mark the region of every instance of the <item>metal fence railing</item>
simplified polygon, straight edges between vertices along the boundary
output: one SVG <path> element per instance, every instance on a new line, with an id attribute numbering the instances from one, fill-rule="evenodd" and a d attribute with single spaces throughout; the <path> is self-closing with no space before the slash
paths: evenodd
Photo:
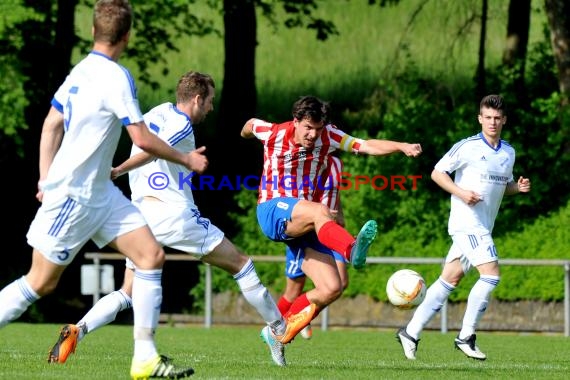
<path id="1" fill-rule="evenodd" d="M 564 336 L 570 337 L 570 260 L 558 259 L 500 259 L 500 266 L 508 265 L 517 266 L 557 266 L 564 268 Z M 420 264 L 431 265 L 436 264 L 443 265 L 444 261 L 440 258 L 410 257 L 367 257 L 367 264 Z M 204 325 L 208 328 L 212 326 L 212 275 L 210 265 L 206 264 L 205 279 L 205 306 Z M 100 273 L 101 263 L 102 260 L 124 260 L 124 256 L 118 253 L 86 252 L 85 258 L 93 261 L 96 273 Z M 256 256 L 254 255 L 250 256 L 254 262 L 284 262 L 285 256 Z M 200 261 L 191 255 L 181 254 L 167 254 L 166 256 L 168 261 Z M 444 304 L 441 313 L 441 332 L 447 332 L 447 304 Z M 95 304 L 99 299 L 101 292 L 100 276 L 95 276 L 95 289 L 99 289 L 93 295 L 93 303 Z M 322 330 L 326 330 L 328 326 L 328 308 L 320 312 L 321 318 L 321 326 Z"/>

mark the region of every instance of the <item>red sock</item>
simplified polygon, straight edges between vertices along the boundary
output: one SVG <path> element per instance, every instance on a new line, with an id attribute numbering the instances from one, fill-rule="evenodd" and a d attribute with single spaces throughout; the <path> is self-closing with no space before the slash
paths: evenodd
<path id="1" fill-rule="evenodd" d="M 286 315 L 286 314 L 290 309 L 293 303 L 288 300 L 283 296 L 281 296 L 281 297 L 279 300 L 277 305 L 279 310 L 282 315 Z"/>
<path id="2" fill-rule="evenodd" d="M 340 253 L 350 262 L 351 249 L 356 239 L 351 235 L 340 225 L 333 221 L 329 221 L 322 225 L 317 234 L 319 241 L 328 248 Z"/>
<path id="3" fill-rule="evenodd" d="M 296 298 L 289 309 L 286 316 L 290 315 L 291 314 L 296 314 L 302 310 L 306 307 L 310 305 L 310 301 L 308 299 L 305 292 L 298 297 Z"/>

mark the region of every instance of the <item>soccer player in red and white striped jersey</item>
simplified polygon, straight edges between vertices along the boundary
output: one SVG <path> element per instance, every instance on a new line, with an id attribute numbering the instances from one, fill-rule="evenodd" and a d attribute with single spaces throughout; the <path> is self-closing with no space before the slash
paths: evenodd
<path id="1" fill-rule="evenodd" d="M 251 120 L 253 134 L 265 145 L 263 173 L 259 188 L 259 203 L 278 197 L 290 197 L 310 199 L 314 189 L 322 188 L 327 178 L 326 173 L 331 163 L 331 158 L 330 154 L 339 149 L 357 154 L 363 141 L 349 136 L 331 124 L 326 125 L 318 129 L 307 125 L 303 122 L 291 121 L 280 124 L 274 124 L 257 119 Z M 307 136 L 302 136 L 304 143 L 300 144 L 296 142 L 298 130 L 297 126 L 307 130 Z M 313 137 L 317 133 L 321 135 Z"/>
<path id="2" fill-rule="evenodd" d="M 328 170 L 332 160 L 331 154 L 339 150 L 357 154 L 384 155 L 401 152 L 414 158 L 422 153 L 420 144 L 374 139 L 363 140 L 350 136 L 329 122 L 330 104 L 312 96 L 304 96 L 294 103 L 292 111 L 293 120 L 279 124 L 256 119 L 249 119 L 242 128 L 241 136 L 245 138 L 257 138 L 264 144 L 264 155 L 263 174 L 260 182 L 257 212 L 258 223 L 266 236 L 275 241 L 284 242 L 292 249 L 301 249 L 305 251 L 307 262 L 310 255 L 338 252 L 357 269 L 364 266 L 368 249 L 377 234 L 377 223 L 372 220 L 365 223 L 356 238 L 336 222 L 330 208 L 317 201 L 310 200 L 310 193 L 325 183 Z M 341 295 L 342 291 L 337 269 L 331 267 L 330 272 L 322 273 L 311 269 L 306 272 L 308 276 L 316 278 L 321 285 L 297 298 L 291 307 L 291 315 L 285 335 L 275 338 L 287 344 L 311 319 L 317 313 Z M 335 265 L 331 256 L 328 264 Z M 321 260 L 320 255 L 315 261 Z"/>
<path id="3" fill-rule="evenodd" d="M 326 264 L 321 261 L 309 260 L 305 263 L 305 249 L 292 250 L 288 245 L 285 254 L 286 258 L 285 268 L 286 282 L 286 286 L 284 291 L 278 302 L 278 308 L 282 315 L 287 317 L 295 299 L 302 295 L 307 276 L 302 268 L 310 271 L 310 267 L 316 267 L 315 270 L 321 273 L 329 270 L 330 264 Z M 336 222 L 344 227 L 344 217 L 341 206 L 339 185 L 343 169 L 343 164 L 339 157 L 332 156 L 330 170 L 326 178 L 327 179 L 322 188 L 318 188 L 311 194 L 312 200 L 320 202 L 328 207 L 335 216 Z M 348 284 L 347 260 L 342 255 L 337 252 L 333 252 L 334 261 L 341 284 L 341 290 L 347 289 Z M 308 339 L 312 338 L 312 329 L 309 323 L 300 333 L 303 338 Z M 318 279 L 312 281 L 320 286 L 320 282 Z M 323 266 L 329 266 L 323 270 Z"/>

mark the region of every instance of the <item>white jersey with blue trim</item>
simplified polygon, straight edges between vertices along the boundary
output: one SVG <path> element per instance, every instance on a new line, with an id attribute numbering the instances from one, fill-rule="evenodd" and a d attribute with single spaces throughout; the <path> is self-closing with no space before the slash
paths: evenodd
<path id="1" fill-rule="evenodd" d="M 451 195 L 451 208 L 448 225 L 448 231 L 451 236 L 457 233 L 476 233 L 483 234 L 492 233 L 495 221 L 507 184 L 513 180 L 513 168 L 515 161 L 515 149 L 502 139 L 496 148 L 490 146 L 480 132 L 479 134 L 463 140 L 455 144 L 442 158 L 435 166 L 436 171 L 451 173 L 455 172 L 454 182 L 460 187 L 480 194 L 482 200 L 472 207 L 468 205 L 455 195 Z"/>
<path id="2" fill-rule="evenodd" d="M 122 130 L 121 124 L 126 126 L 143 120 L 138 101 L 134 81 L 128 70 L 108 57 L 97 52 L 91 52 L 73 68 L 53 97 L 51 105 L 64 114 L 64 136 L 47 174 L 47 178 L 42 182 L 41 187 L 44 193 L 43 203 L 49 204 L 53 200 L 69 197 L 81 204 L 98 207 L 108 204 L 107 190 L 113 185 L 110 176 L 112 162 Z"/>
<path id="3" fill-rule="evenodd" d="M 132 194 L 130 199 L 137 200 L 148 195 L 169 203 L 178 203 L 187 206 L 194 206 L 194 201 L 191 184 L 191 179 L 194 173 L 188 170 L 185 166 L 162 159 L 156 159 L 139 168 L 129 172 L 129 181 Z M 192 123 L 189 117 L 180 111 L 171 103 L 164 103 L 150 110 L 144 117 L 147 126 L 163 140 L 180 152 L 186 153 L 196 149 Z M 133 146 L 131 156 L 140 152 L 139 147 Z"/>

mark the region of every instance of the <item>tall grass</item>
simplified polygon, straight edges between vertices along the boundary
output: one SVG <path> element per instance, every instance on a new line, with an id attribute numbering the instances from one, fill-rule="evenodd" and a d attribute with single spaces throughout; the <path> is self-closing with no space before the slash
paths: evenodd
<path id="1" fill-rule="evenodd" d="M 268 349 L 259 337 L 260 326 L 202 328 L 197 326 L 177 327 L 159 326 L 157 340 L 160 352 L 171 356 L 175 362 L 192 366 L 196 372 L 192 378 L 201 379 L 441 379 L 566 379 L 570 369 L 570 346 L 567 338 L 560 336 L 498 334 L 484 334 L 478 337 L 479 346 L 487 353 L 488 359 L 482 363 L 467 358 L 453 348 L 454 335 L 428 331 L 422 336 L 416 362 L 404 358 L 393 331 L 357 330 L 350 329 L 323 331 L 316 329 L 312 340 L 304 341 L 299 337 L 286 348 L 288 366 L 284 368 L 277 367 L 271 361 Z M 0 379 L 94 379 L 108 380 L 128 378 L 132 349 L 132 328 L 128 326 L 108 326 L 93 333 L 80 343 L 75 354 L 63 365 L 51 365 L 46 362 L 48 348 L 55 342 L 60 326 L 52 325 L 14 323 L 0 330 Z"/>
<path id="2" fill-rule="evenodd" d="M 370 6 L 366 0 L 345 0 L 321 1 L 313 16 L 333 21 L 340 34 L 318 42 L 314 31 L 299 28 L 287 29 L 282 23 L 285 14 L 280 7 L 275 7 L 278 23 L 273 23 L 258 12 L 256 63 L 259 114 L 267 118 L 289 116 L 290 103 L 299 95 L 312 93 L 348 106 L 357 104 L 375 88 L 381 79 L 399 70 L 412 68 L 428 76 L 437 78 L 453 92 L 455 86 L 471 80 L 476 70 L 480 28 L 479 15 L 480 1 L 440 0 L 436 1 L 416 0 L 401 1 L 398 5 L 385 7 Z M 157 52 L 167 57 L 169 73 L 164 76 L 160 67 L 154 67 L 150 74 L 163 85 L 160 91 L 152 92 L 148 87 L 140 86 L 139 93 L 144 109 L 173 98 L 175 84 L 182 73 L 190 69 L 207 72 L 214 76 L 219 96 L 223 80 L 224 42 L 222 37 L 210 36 L 183 38 L 173 42 L 181 52 Z M 490 0 L 486 48 L 487 66 L 493 66 L 500 62 L 505 42 L 508 2 L 501 0 Z M 205 0 L 199 0 L 190 7 L 196 15 L 215 20 L 217 28 L 224 33 L 222 15 L 208 7 Z M 536 6 L 531 18 L 530 45 L 543 39 L 542 30 L 545 17 Z M 77 18 L 77 30 L 84 38 L 89 38 L 91 25 L 91 8 L 79 7 Z M 136 22 L 131 43 L 136 44 L 137 35 L 136 30 L 145 26 Z M 121 62 L 137 73 L 136 66 L 124 58 Z"/>

